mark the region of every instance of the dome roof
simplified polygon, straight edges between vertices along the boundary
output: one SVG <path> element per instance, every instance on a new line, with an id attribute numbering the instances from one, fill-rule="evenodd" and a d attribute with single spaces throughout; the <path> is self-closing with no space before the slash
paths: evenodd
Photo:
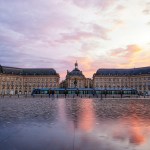
<path id="1" fill-rule="evenodd" d="M 76 60 L 75 67 L 71 72 L 67 71 L 67 76 L 80 76 L 84 77 L 85 76 L 81 73 L 83 72 L 78 69 L 78 64 Z"/>
<path id="2" fill-rule="evenodd" d="M 77 68 L 76 68 L 67 74 L 70 76 L 85 76 L 81 73 L 83 72 L 81 71 Z"/>

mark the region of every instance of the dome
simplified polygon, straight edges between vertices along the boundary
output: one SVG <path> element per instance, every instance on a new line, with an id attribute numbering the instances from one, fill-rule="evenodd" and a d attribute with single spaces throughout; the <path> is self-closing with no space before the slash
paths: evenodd
<path id="1" fill-rule="evenodd" d="M 85 76 L 81 73 L 83 72 L 76 68 L 70 72 L 69 75 L 74 76 Z"/>
<path id="2" fill-rule="evenodd" d="M 75 67 L 71 72 L 67 71 L 67 77 L 68 75 L 71 76 L 80 76 L 84 77 L 85 76 L 81 73 L 83 72 L 78 69 L 78 64 L 76 60 Z"/>

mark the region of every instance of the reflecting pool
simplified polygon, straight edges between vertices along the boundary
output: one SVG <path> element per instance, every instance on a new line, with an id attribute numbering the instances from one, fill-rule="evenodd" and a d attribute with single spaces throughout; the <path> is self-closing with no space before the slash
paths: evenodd
<path id="1" fill-rule="evenodd" d="M 148 99 L 143 100 L 139 99 L 135 100 L 127 99 L 109 99 L 105 100 L 95 99 L 60 99 L 36 98 L 18 99 L 9 98 L 5 99 L 0 99 L 0 150 L 150 150 L 150 100 Z"/>

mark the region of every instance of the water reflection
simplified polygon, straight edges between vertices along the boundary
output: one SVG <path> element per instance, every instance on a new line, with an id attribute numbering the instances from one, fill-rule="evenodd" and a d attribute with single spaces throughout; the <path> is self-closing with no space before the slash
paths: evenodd
<path id="1" fill-rule="evenodd" d="M 124 149 L 136 146 L 140 146 L 140 148 L 145 150 L 146 148 L 150 146 L 150 143 L 147 142 L 150 140 L 150 119 L 149 121 L 148 117 L 150 114 L 148 107 L 145 107 L 145 102 L 143 106 L 143 104 L 139 102 L 133 101 L 129 101 L 125 102 L 125 101 L 119 103 L 114 101 L 110 103 L 110 101 L 104 102 L 92 100 L 88 99 L 89 100 L 75 100 L 67 101 L 63 101 L 68 104 L 66 104 L 66 112 L 69 116 L 69 120 L 71 117 L 76 129 L 77 145 L 80 143 L 80 145 L 78 148 L 82 145 L 85 141 L 92 144 L 93 142 L 98 149 L 99 145 L 101 149 L 104 145 L 108 143 L 113 147 L 118 146 L 118 148 Z M 143 115 L 143 111 L 147 113 Z"/>
<path id="2" fill-rule="evenodd" d="M 62 149 L 93 150 L 127 150 L 125 149 L 149 150 L 150 144 L 150 111 L 149 107 L 150 105 L 150 101 L 146 100 L 105 100 L 83 99 L 60 99 L 51 101 L 53 104 L 51 108 L 56 108 L 54 112 L 55 119 L 46 119 L 50 116 L 49 113 L 53 110 L 49 110 L 50 107 L 46 106 L 45 109 L 47 108 L 49 109 L 43 111 L 45 120 L 41 120 L 43 115 L 40 111 L 39 117 L 39 121 L 32 123 L 25 119 L 23 123 L 18 124 L 18 127 L 15 123 L 12 127 L 0 128 L 0 133 L 4 134 L 8 133 L 6 137 L 10 136 L 5 142 L 1 142 L 4 139 L 0 136 L 0 149 L 4 149 L 6 150 L 15 145 L 17 149 L 32 149 L 36 148 L 36 150 L 44 148 L 45 150 L 52 149 Z M 12 137 L 8 134 L 16 130 L 16 127 L 20 131 L 13 136 Z"/>
<path id="3" fill-rule="evenodd" d="M 83 100 L 81 101 L 80 102 L 80 109 L 83 111 L 80 111 L 79 118 L 79 123 L 78 121 L 79 126 L 78 128 L 83 131 L 86 132 L 91 132 L 93 130 L 95 123 L 95 116 L 93 108 L 93 101 L 91 100 L 86 101 L 88 100 Z"/>

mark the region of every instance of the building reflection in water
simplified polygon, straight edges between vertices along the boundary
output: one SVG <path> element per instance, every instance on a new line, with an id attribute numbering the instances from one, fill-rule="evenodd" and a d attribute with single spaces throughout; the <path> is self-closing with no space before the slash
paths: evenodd
<path id="1" fill-rule="evenodd" d="M 112 144 L 115 148 L 115 143 L 118 141 L 121 147 L 121 145 L 127 146 L 132 145 L 143 146 L 143 149 L 147 147 L 149 145 L 148 141 L 150 140 L 150 120 L 146 118 L 146 120 L 142 113 L 139 116 L 139 108 L 144 109 L 145 106 L 139 105 L 134 103 L 128 104 L 126 106 L 127 111 L 123 111 L 124 107 L 120 108 L 116 108 L 121 106 L 119 106 L 115 106 L 114 109 L 109 109 L 109 107 L 105 105 L 103 107 L 97 108 L 95 108 L 100 106 L 96 104 L 99 103 L 91 99 L 84 100 L 82 99 L 75 99 L 73 100 L 68 100 L 64 101 L 66 104 L 66 116 L 68 120 L 72 120 L 72 122 L 74 125 L 75 130 L 78 135 L 77 136 L 80 140 L 80 141 L 76 142 L 81 144 L 86 142 L 91 143 L 89 142 L 95 143 L 95 147 L 99 148 L 103 145 L 107 143 L 107 144 L 114 143 Z M 132 110 L 132 112 L 128 112 L 128 110 Z M 105 114 L 100 114 L 100 113 L 104 113 Z M 102 109 L 101 111 L 99 110 Z"/>
<path id="2" fill-rule="evenodd" d="M 134 118 L 130 118 L 127 120 L 120 120 L 116 121 L 117 125 L 114 125 L 114 131 L 111 131 L 110 133 L 114 139 L 117 139 L 121 141 L 127 141 L 132 144 L 137 145 L 141 145 L 147 142 L 147 138 L 150 138 L 148 137 L 149 135 L 145 132 L 148 132 L 150 128 L 148 129 L 147 127 L 141 126 L 139 120 Z M 125 125 L 128 124 L 127 126 Z"/>
<path id="3" fill-rule="evenodd" d="M 26 149 L 33 149 L 29 147 L 35 146 L 35 150 L 45 149 L 45 145 L 50 149 L 56 150 L 60 149 L 71 150 L 69 149 L 96 150 L 125 150 L 130 149 L 145 150 L 149 150 L 150 144 L 150 110 L 149 108 L 150 104 L 149 100 L 111 100 L 85 99 L 56 99 L 47 104 L 50 105 L 45 106 L 47 111 L 44 111 L 45 108 L 41 109 L 44 113 L 39 117 L 39 121 L 34 123 L 29 122 L 20 124 L 21 131 L 12 136 L 9 134 L 14 132 L 17 128 L 9 125 L 8 128 L 1 128 L 0 132 L 10 137 L 4 142 L 0 143 L 0 149 L 12 149 L 11 146 L 17 145 L 16 149 L 23 149 L 22 146 Z"/>
<path id="4" fill-rule="evenodd" d="M 85 132 L 91 132 L 93 129 L 95 125 L 95 116 L 94 112 L 95 113 L 93 109 L 93 101 L 91 100 L 86 101 L 88 100 L 82 100 L 80 103 L 80 109 L 83 111 L 80 111 L 79 122 L 78 121 L 79 126 L 78 124 L 79 129 Z"/>
<path id="5" fill-rule="evenodd" d="M 145 129 L 141 126 L 138 124 L 140 123 L 138 119 L 135 118 L 134 120 L 132 117 L 131 122 L 131 128 L 129 130 L 130 135 L 130 139 L 129 139 L 131 143 L 138 144 L 138 145 L 142 144 L 146 142 L 146 135 L 143 134 L 145 134 L 144 131 Z"/>
<path id="6" fill-rule="evenodd" d="M 137 107 L 135 103 L 133 103 L 129 105 L 129 110 L 130 108 L 132 110 L 132 114 L 131 114 L 127 117 L 119 119 L 117 123 L 118 125 L 116 127 L 117 131 L 115 131 L 113 137 L 116 139 L 125 140 L 126 138 L 129 142 L 130 143 L 136 145 L 143 145 L 147 142 L 150 137 L 150 120 L 146 118 L 148 117 L 147 116 L 143 114 L 142 115 L 142 111 L 145 111 L 144 105 L 140 104 L 140 107 L 144 109 L 140 109 L 141 113 L 138 112 L 139 110 Z"/>
<path id="7" fill-rule="evenodd" d="M 94 112 L 95 113 L 93 109 L 93 100 L 81 100 L 73 99 L 75 100 L 67 101 L 66 102 L 66 113 L 69 115 L 67 115 L 69 120 L 71 119 L 73 121 L 75 129 L 78 130 L 85 131 L 83 132 L 88 132 L 92 131 L 93 127 L 94 129 L 95 121 L 95 116 Z"/>

